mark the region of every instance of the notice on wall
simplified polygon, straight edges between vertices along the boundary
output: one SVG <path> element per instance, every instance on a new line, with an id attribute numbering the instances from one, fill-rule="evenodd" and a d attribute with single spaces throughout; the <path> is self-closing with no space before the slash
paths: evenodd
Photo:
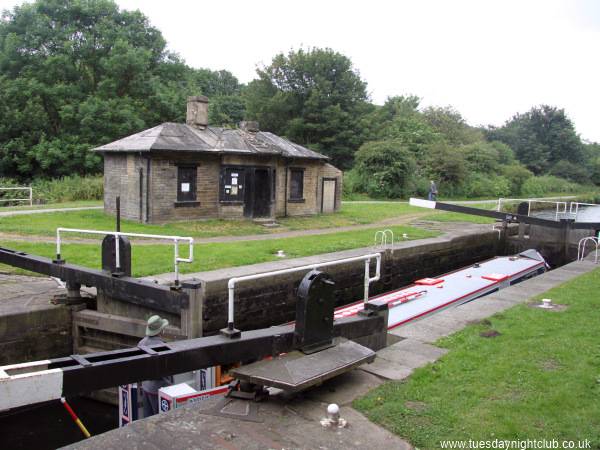
<path id="1" fill-rule="evenodd" d="M 237 195 L 238 193 L 238 187 L 236 186 L 232 186 L 231 191 L 231 195 Z"/>
<path id="2" fill-rule="evenodd" d="M 186 192 L 190 192 L 190 183 L 181 183 L 181 192 L 188 193 Z"/>
<path id="3" fill-rule="evenodd" d="M 238 178 L 236 177 L 232 177 L 231 184 L 237 184 L 238 182 Z"/>
<path id="4" fill-rule="evenodd" d="M 238 177 L 238 173 L 231 173 L 231 176 L 234 177 Z"/>

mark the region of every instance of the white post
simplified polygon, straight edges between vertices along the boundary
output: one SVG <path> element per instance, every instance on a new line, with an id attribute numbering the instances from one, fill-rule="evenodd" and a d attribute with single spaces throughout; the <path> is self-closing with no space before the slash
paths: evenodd
<path id="1" fill-rule="evenodd" d="M 113 235 L 115 239 L 115 246 L 116 252 L 115 259 L 117 273 L 120 269 L 120 245 L 119 240 L 120 242 L 120 236 L 116 235 Z"/>
<path id="2" fill-rule="evenodd" d="M 57 235 L 56 248 L 56 259 L 59 260 L 61 259 L 61 249 L 60 232 L 61 228 L 57 228 L 56 235 Z"/>
<path id="3" fill-rule="evenodd" d="M 33 204 L 33 198 L 32 189 L 33 188 L 29 187 L 29 202 L 31 207 Z"/>
<path id="4" fill-rule="evenodd" d="M 178 239 L 174 239 L 174 257 L 175 277 L 175 286 L 179 285 L 179 248 Z"/>
<path id="5" fill-rule="evenodd" d="M 370 259 L 366 259 L 365 262 L 364 284 L 364 303 L 368 303 L 369 292 L 370 276 L 369 272 L 370 264 Z"/>
<path id="6" fill-rule="evenodd" d="M 232 280 L 229 280 L 228 287 L 228 301 L 228 329 L 233 331 L 234 327 L 234 300 L 235 294 L 234 287 L 234 283 L 232 283 Z"/>

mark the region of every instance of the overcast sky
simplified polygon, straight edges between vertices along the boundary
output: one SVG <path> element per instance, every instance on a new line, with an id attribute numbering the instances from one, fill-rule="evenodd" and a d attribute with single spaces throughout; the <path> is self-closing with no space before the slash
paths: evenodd
<path id="1" fill-rule="evenodd" d="M 256 65 L 268 64 L 276 53 L 309 46 L 329 47 L 350 57 L 368 86 L 372 100 L 381 105 L 389 95 L 415 94 L 422 98 L 422 105 L 453 105 L 471 125 L 500 125 L 514 114 L 543 103 L 563 107 L 584 139 L 600 142 L 600 125 L 596 108 L 600 107 L 600 0 L 486 0 L 353 1 L 309 0 L 290 2 L 279 0 L 223 0 L 209 1 L 177 0 L 116 0 L 124 9 L 140 9 L 163 34 L 171 50 L 179 54 L 190 66 L 229 70 L 244 83 L 254 79 Z M 0 0 L 0 9 L 11 8 L 22 1 Z"/>

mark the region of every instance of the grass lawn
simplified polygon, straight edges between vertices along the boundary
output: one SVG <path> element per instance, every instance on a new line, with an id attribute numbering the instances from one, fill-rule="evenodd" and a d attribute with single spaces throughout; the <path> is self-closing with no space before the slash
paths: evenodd
<path id="1" fill-rule="evenodd" d="M 426 220 L 442 222 L 467 222 L 479 224 L 491 224 L 495 222 L 495 219 L 481 216 L 470 215 L 454 212 L 449 212 L 436 210 L 430 214 L 421 217 L 422 220 Z M 495 210 L 497 205 L 496 204 L 482 203 L 475 204 L 469 204 L 464 206 L 482 209 Z"/>
<path id="2" fill-rule="evenodd" d="M 542 294 L 556 303 L 568 305 L 565 311 L 553 312 L 520 305 L 490 318 L 489 322 L 470 326 L 455 334 L 439 341 L 438 345 L 450 349 L 449 353 L 436 362 L 418 370 L 405 382 L 387 382 L 353 404 L 371 419 L 410 441 L 415 446 L 421 449 L 439 448 L 442 440 L 546 439 L 569 440 L 592 440 L 591 448 L 600 449 L 600 342 L 597 337 L 600 326 L 599 292 L 600 288 L 600 268 Z M 480 333 L 491 328 L 502 334 L 494 338 L 481 338 Z"/>
<path id="3" fill-rule="evenodd" d="M 305 256 L 371 246 L 376 229 L 370 229 L 310 236 L 265 240 L 202 244 L 194 246 L 195 263 L 189 264 L 181 263 L 180 268 L 183 273 L 203 271 L 270 261 L 278 259 L 275 255 L 278 250 L 284 250 L 289 258 Z M 133 276 L 145 276 L 173 271 L 173 245 L 137 245 L 132 244 Z M 93 268 L 100 268 L 100 246 L 96 244 L 62 244 L 61 255 L 69 262 Z M 21 242 L 2 241 L 0 246 L 48 257 L 55 257 L 55 245 L 51 243 Z M 396 226 L 391 228 L 397 237 L 406 232 L 408 239 L 419 239 L 436 236 L 438 233 L 407 226 Z M 23 271 L 7 266 L 0 265 L 0 270 L 12 273 L 24 273 Z M 187 257 L 187 247 L 182 245 L 179 253 L 184 257 Z"/>
<path id="4" fill-rule="evenodd" d="M 275 229 L 268 229 L 249 220 L 203 220 L 178 222 L 162 225 L 148 225 L 126 220 L 122 220 L 122 231 L 129 232 L 190 236 L 195 237 L 238 236 L 270 233 L 280 231 L 322 228 L 333 228 L 363 224 L 368 224 L 399 216 L 426 212 L 425 210 L 404 204 L 345 204 L 340 212 L 306 217 L 276 219 L 282 226 Z M 114 230 L 115 224 L 114 217 L 107 215 L 101 210 L 90 210 L 40 214 L 36 215 L 34 221 L 30 215 L 0 217 L 0 232 L 32 235 L 53 236 L 57 227 L 104 230 Z"/>

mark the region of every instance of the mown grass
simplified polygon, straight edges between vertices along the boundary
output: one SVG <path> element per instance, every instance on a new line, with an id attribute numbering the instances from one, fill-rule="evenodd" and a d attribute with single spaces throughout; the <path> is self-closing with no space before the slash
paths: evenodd
<path id="1" fill-rule="evenodd" d="M 426 220 L 442 222 L 466 222 L 480 224 L 490 224 L 495 222 L 495 219 L 481 216 L 464 214 L 455 212 L 436 211 L 422 217 L 421 218 L 422 220 Z M 488 203 L 477 203 L 475 204 L 469 204 L 463 206 L 489 210 L 495 210 L 497 205 Z"/>
<path id="2" fill-rule="evenodd" d="M 600 268 L 543 294 L 557 303 L 569 305 L 563 312 L 552 312 L 521 305 L 490 318 L 489 323 L 469 326 L 460 332 L 439 341 L 438 345 L 450 349 L 449 353 L 436 362 L 418 370 L 405 382 L 387 382 L 353 404 L 371 419 L 410 441 L 416 447 L 423 449 L 439 448 L 442 440 L 546 439 L 569 440 L 591 439 L 591 448 L 600 448 L 600 344 L 597 336 L 600 325 L 600 301 L 597 293 L 600 289 Z M 480 333 L 490 329 L 497 330 L 501 334 L 494 338 L 481 338 Z"/>
<path id="3" fill-rule="evenodd" d="M 281 226 L 273 229 L 268 229 L 249 220 L 201 220 L 171 223 L 162 225 L 142 224 L 122 219 L 122 231 L 140 233 L 175 235 L 198 237 L 239 236 L 296 230 L 332 228 L 373 223 L 386 219 L 424 211 L 423 209 L 412 207 L 406 204 L 352 204 L 344 205 L 339 213 L 302 217 L 292 217 L 277 219 Z M 53 236 L 57 227 L 104 230 L 115 230 L 115 217 L 106 214 L 101 210 L 88 210 L 38 214 L 34 216 L 24 215 L 5 217 L 0 217 L 0 232 L 30 235 Z"/>
<path id="4" fill-rule="evenodd" d="M 180 265 L 182 273 L 196 272 L 277 260 L 276 252 L 283 249 L 288 258 L 305 256 L 371 246 L 376 229 L 361 230 L 310 236 L 265 240 L 202 244 L 194 246 L 195 263 Z M 173 245 L 137 245 L 133 243 L 132 248 L 132 264 L 134 276 L 145 276 L 173 271 Z M 61 245 L 61 254 L 68 262 L 94 268 L 100 268 L 100 246 L 96 244 L 73 244 Z M 0 246 L 6 247 L 48 257 L 55 257 L 55 245 L 50 243 L 14 241 L 1 241 Z M 409 240 L 436 236 L 438 233 L 407 226 L 396 226 L 391 228 L 397 237 L 406 233 Z M 9 266 L 0 266 L 1 271 L 13 273 L 24 273 Z M 180 251 L 181 256 L 186 256 L 188 249 L 182 245 Z"/>

